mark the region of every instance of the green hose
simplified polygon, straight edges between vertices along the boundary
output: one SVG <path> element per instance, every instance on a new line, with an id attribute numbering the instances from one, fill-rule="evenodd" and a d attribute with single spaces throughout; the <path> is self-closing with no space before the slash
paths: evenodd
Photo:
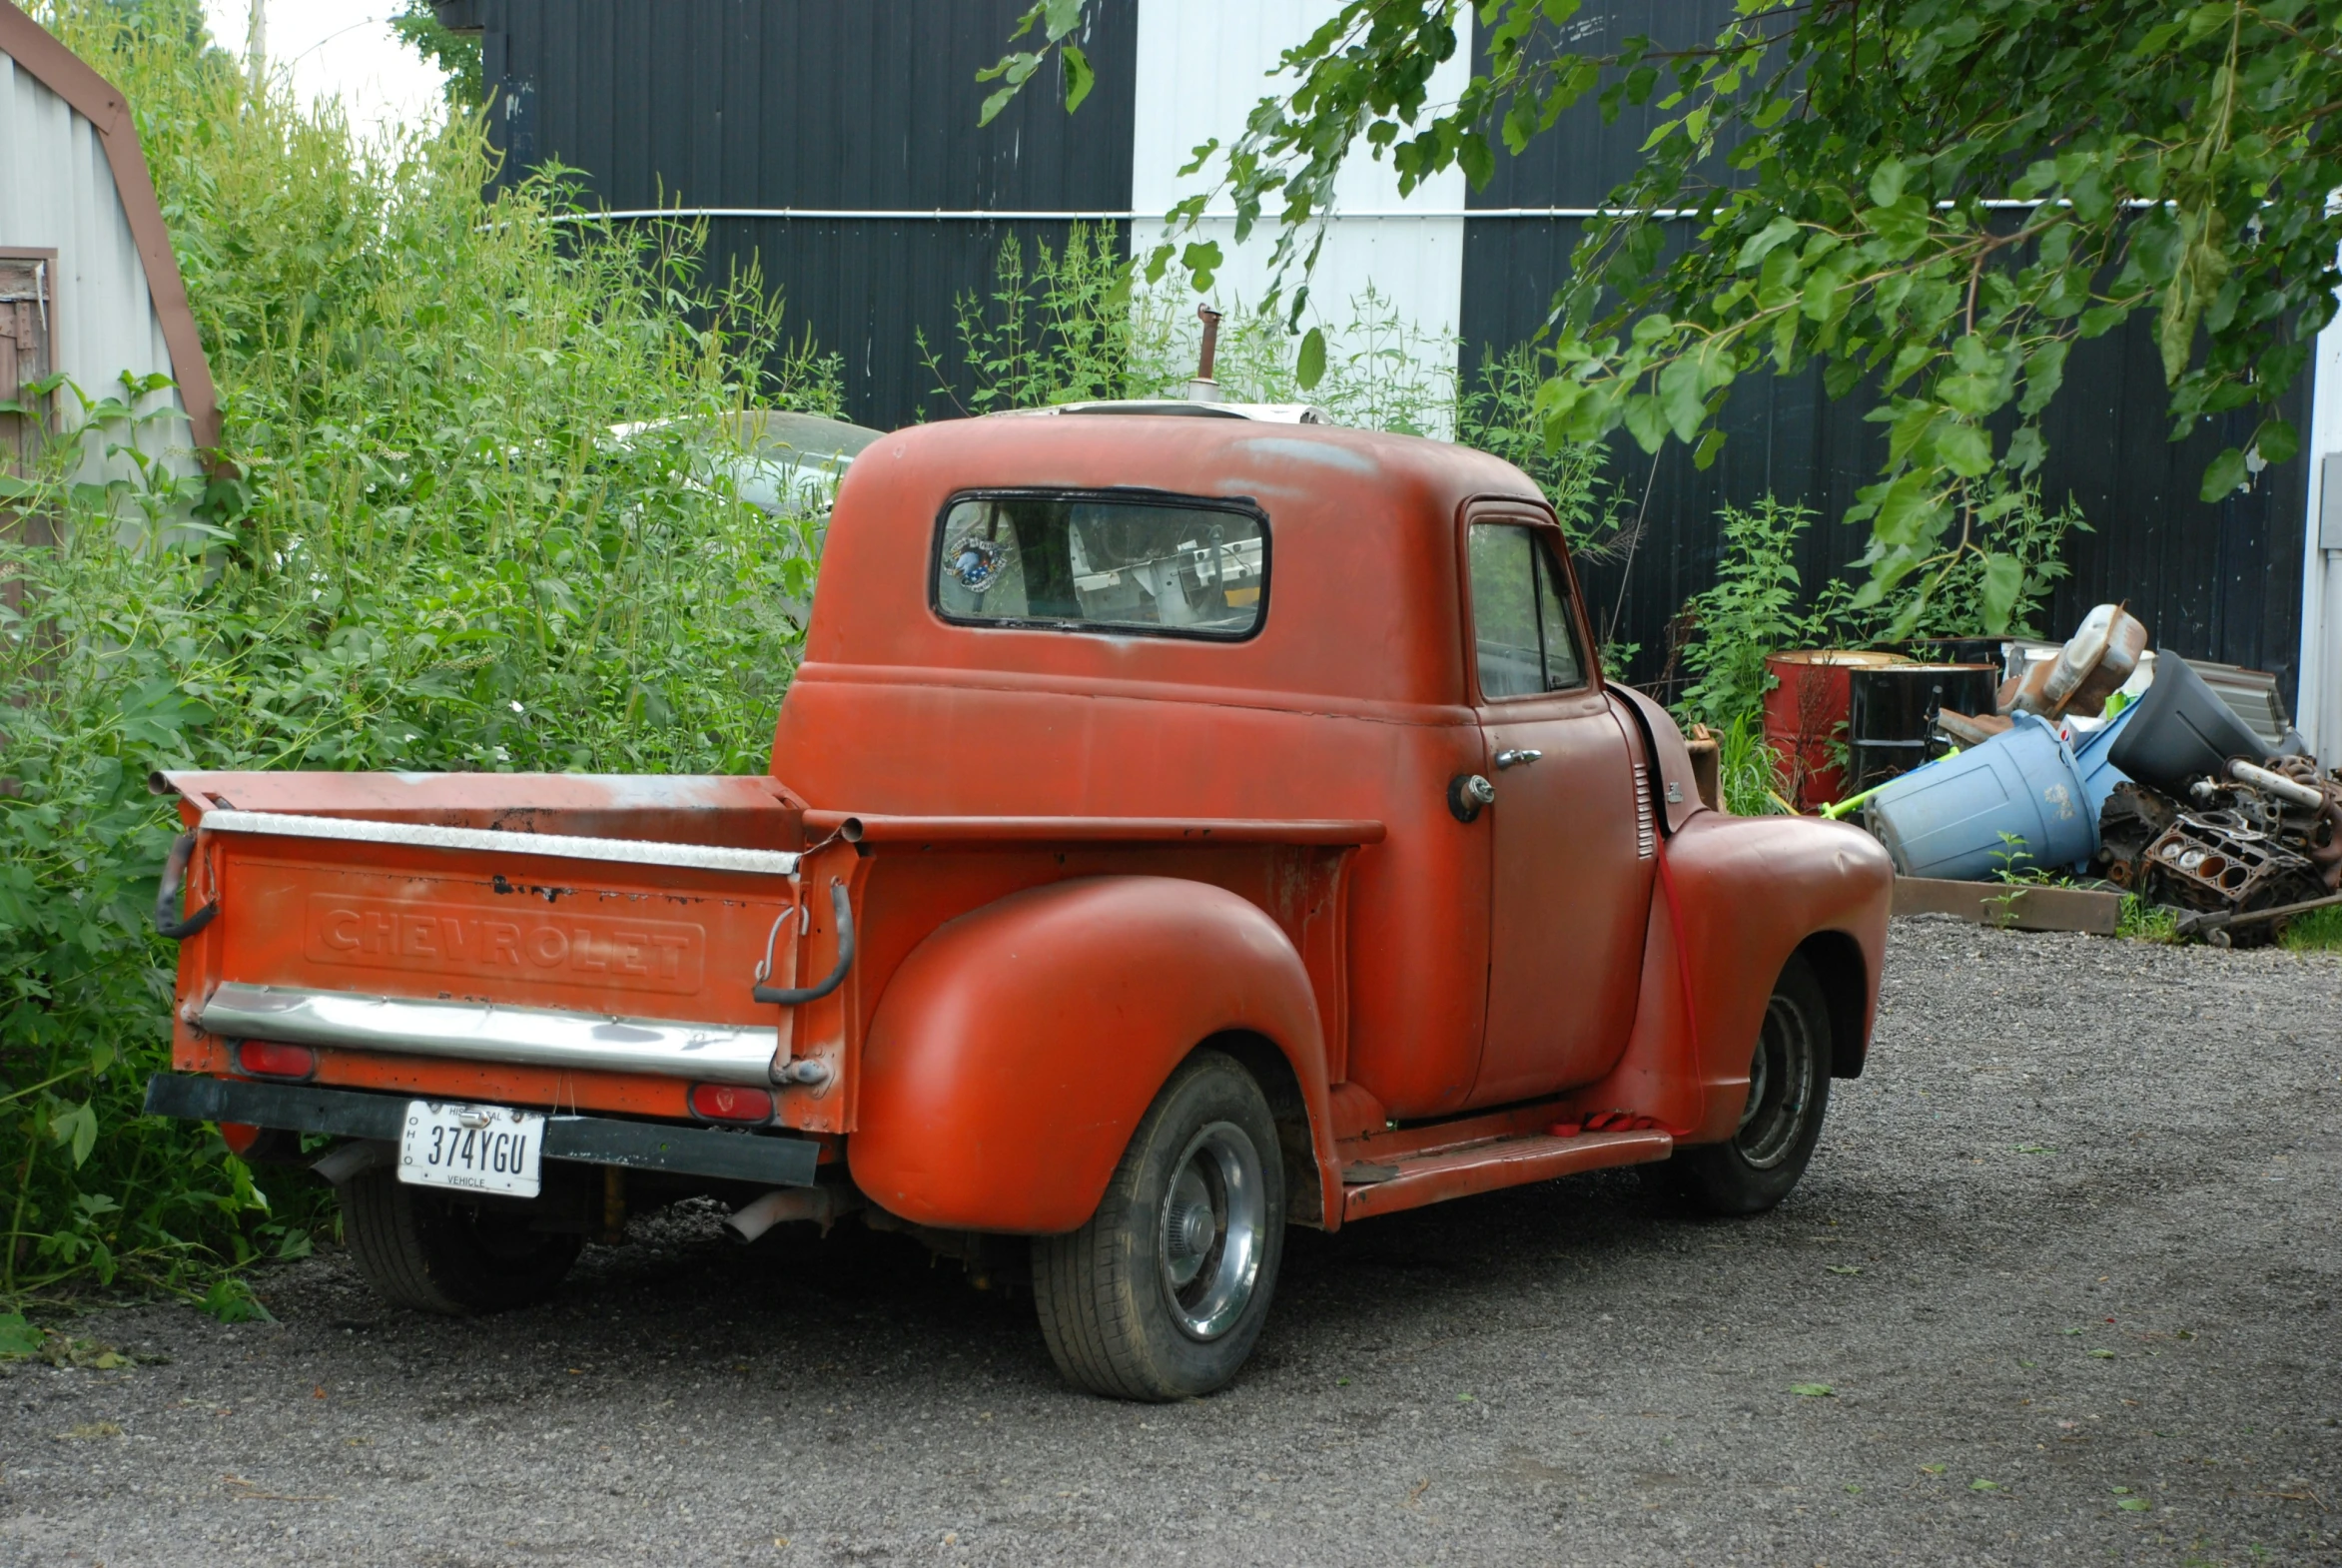
<path id="1" fill-rule="evenodd" d="M 1891 779 L 1860 793 L 1821 808 L 1819 815 L 1828 820 L 1838 820 L 1847 815 L 1879 793 L 1896 780 Z M 1957 755 L 1960 748 L 1953 746 L 1945 753 L 1946 757 Z"/>

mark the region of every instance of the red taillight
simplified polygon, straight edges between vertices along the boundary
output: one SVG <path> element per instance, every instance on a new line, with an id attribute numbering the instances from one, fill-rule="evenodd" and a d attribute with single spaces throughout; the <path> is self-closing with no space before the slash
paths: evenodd
<path id="1" fill-rule="evenodd" d="M 276 1042 L 249 1040 L 238 1044 L 236 1057 L 239 1070 L 249 1076 L 306 1080 L 316 1074 L 318 1054 L 310 1047 Z"/>
<path id="2" fill-rule="evenodd" d="M 704 1121 L 746 1124 L 761 1124 L 771 1121 L 774 1108 L 771 1093 L 761 1089 L 701 1083 L 691 1089 L 688 1102 L 692 1114 Z"/>

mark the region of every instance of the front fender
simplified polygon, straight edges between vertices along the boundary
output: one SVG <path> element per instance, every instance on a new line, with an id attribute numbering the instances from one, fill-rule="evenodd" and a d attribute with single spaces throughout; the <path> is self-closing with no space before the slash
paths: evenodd
<path id="1" fill-rule="evenodd" d="M 1321 1180 L 1332 1179 L 1322 1028 L 1307 972 L 1285 933 L 1260 909 L 1225 889 L 1176 877 L 1113 876 L 1058 883 L 1009 896 L 941 926 L 913 951 L 886 985 L 862 1053 L 859 1125 L 847 1148 L 853 1180 L 874 1202 L 908 1220 L 937 1227 L 1035 1233 L 1066 1232 L 1089 1220 L 1136 1127 L 1173 1068 L 1202 1041 L 1229 1030 L 1261 1036 L 1283 1054 L 1299 1086 Z"/>
<path id="2" fill-rule="evenodd" d="M 1840 1059 L 1840 1073 L 1858 1072 L 1876 1014 L 1892 898 L 1892 865 L 1875 839 L 1850 825 L 1787 817 L 1737 818 L 1702 809 L 1663 846 L 1677 917 L 1671 919 L 1666 893 L 1652 901 L 1637 1017 L 1627 1050 L 1609 1077 L 1579 1093 L 1578 1105 L 1646 1114 L 1678 1130 L 1681 1144 L 1717 1142 L 1732 1136 L 1746 1098 L 1751 1057 L 1771 988 L 1791 954 L 1817 937 L 1839 942 L 1859 961 L 1859 975 L 1822 976 L 1825 988 L 1852 980 L 1841 1024 L 1857 1032 Z M 1677 956 L 1677 918 L 1686 954 Z"/>

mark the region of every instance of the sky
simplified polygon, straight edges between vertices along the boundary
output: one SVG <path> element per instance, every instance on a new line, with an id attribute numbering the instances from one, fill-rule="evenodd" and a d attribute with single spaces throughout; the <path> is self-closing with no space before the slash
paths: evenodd
<path id="1" fill-rule="evenodd" d="M 266 0 L 266 48 L 275 69 L 291 71 L 295 90 L 305 103 L 339 94 L 354 126 L 363 136 L 384 128 L 436 118 L 442 78 L 435 68 L 397 40 L 386 19 L 402 8 L 396 0 Z M 216 42 L 241 57 L 245 52 L 251 0 L 204 0 L 207 18 Z"/>

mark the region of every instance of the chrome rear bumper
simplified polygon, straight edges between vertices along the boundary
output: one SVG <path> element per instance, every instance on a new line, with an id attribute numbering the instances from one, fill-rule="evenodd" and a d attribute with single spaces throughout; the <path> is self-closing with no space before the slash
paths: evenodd
<path id="1" fill-rule="evenodd" d="M 232 1039 L 258 1039 L 401 1055 L 442 1057 L 581 1071 L 649 1074 L 702 1082 L 768 1087 L 779 1038 L 776 1028 L 656 1021 L 457 1002 L 427 1001 L 230 983 L 219 986 L 197 1011 L 194 1022 L 209 1033 Z"/>

